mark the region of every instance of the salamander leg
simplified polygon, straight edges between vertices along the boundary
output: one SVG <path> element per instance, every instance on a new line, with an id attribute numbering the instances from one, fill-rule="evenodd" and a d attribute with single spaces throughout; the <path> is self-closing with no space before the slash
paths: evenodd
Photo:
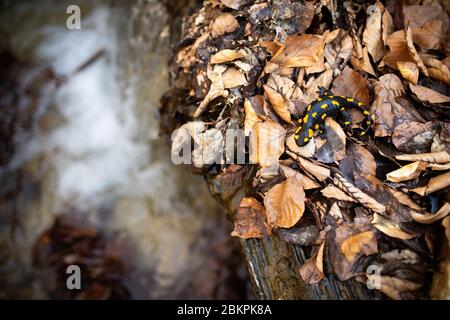
<path id="1" fill-rule="evenodd" d="M 325 88 L 321 86 L 319 86 L 318 89 L 319 96 L 332 95 L 333 95 L 332 91 Z"/>
<path id="2" fill-rule="evenodd" d="M 344 129 L 345 131 L 349 132 L 350 135 L 353 135 L 352 122 L 351 118 L 348 112 L 344 110 L 345 111 L 341 111 L 341 117 L 343 121 Z"/>

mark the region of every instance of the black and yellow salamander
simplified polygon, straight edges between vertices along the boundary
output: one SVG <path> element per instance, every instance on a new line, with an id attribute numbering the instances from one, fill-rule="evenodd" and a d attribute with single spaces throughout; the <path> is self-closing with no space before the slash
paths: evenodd
<path id="1" fill-rule="evenodd" d="M 308 105 L 304 116 L 298 119 L 299 126 L 295 131 L 294 139 L 299 147 L 305 146 L 312 138 L 316 130 L 323 130 L 324 124 L 326 117 L 331 117 L 336 120 L 341 122 L 344 126 L 344 128 L 351 131 L 352 126 L 351 119 L 347 111 L 348 109 L 353 108 L 362 112 L 365 117 L 362 124 L 363 130 L 359 133 L 361 137 L 371 128 L 371 119 L 370 114 L 362 103 L 354 98 L 342 96 L 335 96 L 331 93 L 321 93 L 319 98 Z"/>

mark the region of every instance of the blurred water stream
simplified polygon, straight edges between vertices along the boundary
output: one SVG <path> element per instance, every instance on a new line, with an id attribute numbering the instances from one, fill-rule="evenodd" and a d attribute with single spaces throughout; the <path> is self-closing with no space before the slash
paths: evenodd
<path id="1" fill-rule="evenodd" d="M 166 63 L 169 47 L 169 16 L 164 6 L 156 1 L 137 1 L 132 5 L 126 1 L 107 2 L 77 1 L 82 13 L 82 30 L 67 30 L 66 25 L 66 7 L 74 1 L 38 1 L 4 2 L 0 11 L 0 31 L 3 46 L 13 53 L 17 67 L 3 61 L 2 72 L 13 75 L 16 81 L 14 88 L 20 92 L 11 99 L 2 98 L 1 107 L 7 106 L 21 115 L 11 133 L 12 153 L 0 167 L 2 185 L 0 192 L 0 298 L 47 298 L 55 295 L 48 283 L 48 269 L 38 271 L 32 264 L 32 248 L 39 236 L 53 225 L 56 217 L 63 215 L 76 224 L 93 226 L 107 241 L 121 243 L 121 255 L 127 270 L 121 281 L 133 298 L 241 298 L 245 293 L 244 274 L 241 267 L 223 215 L 210 196 L 203 180 L 171 164 L 166 143 L 159 138 L 157 110 L 160 97 L 167 87 Z M 76 75 L 71 73 L 101 49 L 105 53 Z M 67 76 L 58 87 L 59 76 Z"/>

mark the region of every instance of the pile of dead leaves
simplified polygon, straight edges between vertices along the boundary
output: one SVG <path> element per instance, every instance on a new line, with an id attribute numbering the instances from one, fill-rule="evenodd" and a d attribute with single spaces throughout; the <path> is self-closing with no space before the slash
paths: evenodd
<path id="1" fill-rule="evenodd" d="M 162 110 L 163 128 L 184 128 L 173 137 L 172 152 L 177 154 L 185 141 L 194 141 L 193 164 L 205 172 L 221 170 L 220 175 L 235 174 L 241 165 L 225 165 L 225 159 L 216 157 L 227 146 L 225 129 L 242 128 L 247 138 L 243 147 L 248 154 L 247 162 L 257 166 L 251 190 L 242 195 L 235 217 L 232 235 L 243 238 L 270 237 L 276 230 L 289 242 L 311 248 L 310 258 L 300 269 L 300 275 L 306 283 L 317 283 L 328 273 L 336 274 L 340 280 L 355 278 L 364 282 L 380 280 L 378 288 L 389 297 L 399 299 L 423 296 L 427 289 L 430 272 L 434 270 L 446 241 L 442 225 L 448 229 L 450 170 L 450 95 L 450 48 L 448 7 L 441 1 L 358 1 L 282 1 L 208 0 L 199 11 L 184 21 L 182 39 L 173 59 L 171 69 L 174 81 L 171 91 L 164 97 Z M 374 118 L 374 126 L 362 142 L 348 137 L 337 122 L 327 118 L 325 138 L 316 137 L 306 147 L 298 148 L 293 141 L 294 122 L 290 114 L 302 114 L 306 106 L 318 97 L 319 86 L 331 90 L 334 94 L 354 97 L 366 104 Z M 351 115 L 355 127 L 364 117 L 356 111 Z"/>

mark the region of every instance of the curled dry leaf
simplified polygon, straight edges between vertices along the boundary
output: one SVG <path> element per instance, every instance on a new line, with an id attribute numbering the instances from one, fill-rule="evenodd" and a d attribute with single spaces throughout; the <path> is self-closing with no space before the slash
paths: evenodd
<path id="1" fill-rule="evenodd" d="M 276 113 L 285 121 L 289 123 L 292 123 L 290 114 L 287 103 L 281 94 L 280 95 L 277 91 L 266 85 L 263 85 L 264 91 Z"/>
<path id="2" fill-rule="evenodd" d="M 367 256 L 369 255 L 376 254 L 378 251 L 377 243 L 375 235 L 373 231 L 367 231 L 365 232 L 359 233 L 349 237 L 341 243 L 341 251 L 344 255 L 346 259 L 352 262 L 360 255 L 363 254 Z"/>
<path id="3" fill-rule="evenodd" d="M 412 218 L 416 221 L 420 223 L 427 224 L 431 224 L 437 221 L 446 217 L 450 212 L 450 203 L 446 202 L 435 214 L 421 214 L 417 212 L 413 211 L 411 213 Z"/>
<path id="4" fill-rule="evenodd" d="M 422 58 L 424 63 L 428 68 L 429 75 L 433 78 L 443 82 L 448 85 L 450 85 L 450 70 L 448 66 L 444 63 L 436 59 L 428 57 L 424 57 Z"/>
<path id="5" fill-rule="evenodd" d="M 405 93 L 405 89 L 399 77 L 392 73 L 389 73 L 384 75 L 379 78 L 379 81 L 383 87 L 391 93 L 392 93 L 393 97 L 398 97 L 404 94 Z"/>
<path id="6" fill-rule="evenodd" d="M 234 219 L 234 229 L 230 235 L 238 237 L 245 239 L 252 238 L 261 238 L 272 235 L 272 231 L 268 224 L 267 220 L 266 211 L 264 207 L 260 202 L 255 199 L 251 197 L 244 197 L 241 201 L 238 209 Z"/>
<path id="7" fill-rule="evenodd" d="M 247 55 L 245 51 L 243 50 L 236 50 L 224 49 L 211 56 L 211 64 L 218 64 L 233 61 L 237 59 L 243 58 Z"/>
<path id="8" fill-rule="evenodd" d="M 416 85 L 419 77 L 419 70 L 416 64 L 412 62 L 397 61 L 397 65 L 398 69 L 403 77 L 405 79 Z"/>
<path id="9" fill-rule="evenodd" d="M 411 163 L 400 168 L 387 174 L 387 178 L 389 181 L 396 182 L 401 182 L 407 180 L 415 179 L 415 178 L 419 177 L 420 173 L 426 169 L 427 165 L 426 163 L 420 161 L 416 161 L 416 162 Z"/>
<path id="10" fill-rule="evenodd" d="M 305 170 L 310 173 L 314 176 L 320 181 L 323 181 L 330 176 L 330 170 L 313 162 L 308 160 L 301 157 L 297 157 L 297 160 L 300 166 Z"/>
<path id="11" fill-rule="evenodd" d="M 413 209 L 418 211 L 422 211 L 423 209 L 406 194 L 400 191 L 392 189 L 389 188 L 389 189 L 394 196 L 400 203 L 405 205 Z"/>
<path id="12" fill-rule="evenodd" d="M 410 55 L 411 55 L 418 67 L 427 77 L 428 73 L 426 68 L 414 45 L 412 38 L 412 34 L 411 29 L 409 26 L 407 29 L 406 27 L 406 41 Z"/>
<path id="13" fill-rule="evenodd" d="M 287 149 L 291 151 L 293 153 L 292 157 L 295 158 L 296 155 L 303 157 L 310 158 L 314 155 L 315 149 L 315 145 L 314 138 L 310 139 L 312 140 L 304 146 L 303 147 L 299 147 L 296 142 L 294 138 L 294 134 L 292 134 L 286 139 L 286 143 Z"/>
<path id="14" fill-rule="evenodd" d="M 431 178 L 427 185 L 425 186 L 416 188 L 411 190 L 412 191 L 423 196 L 429 194 L 447 187 L 450 185 L 450 172 L 448 172 L 441 175 Z"/>
<path id="15" fill-rule="evenodd" d="M 244 104 L 245 117 L 244 124 L 244 134 L 248 137 L 253 127 L 258 123 L 262 121 L 258 116 L 250 102 L 246 97 Z"/>
<path id="16" fill-rule="evenodd" d="M 391 237 L 400 239 L 404 240 L 408 240 L 414 238 L 415 236 L 408 233 L 402 230 L 398 224 L 396 222 L 386 218 L 381 215 L 377 213 L 375 213 L 372 222 L 373 226 L 383 233 Z"/>
<path id="17" fill-rule="evenodd" d="M 383 59 L 381 66 L 385 64 L 393 68 L 397 68 L 397 62 L 399 61 L 417 63 L 411 55 L 407 44 L 406 37 L 406 32 L 403 30 L 393 32 L 393 33 L 387 37 L 386 43 L 390 50 L 386 54 Z"/>
<path id="18" fill-rule="evenodd" d="M 207 73 L 208 78 L 212 81 L 208 92 L 204 99 L 201 102 L 195 111 L 193 117 L 196 118 L 200 116 L 206 109 L 211 101 L 221 96 L 225 97 L 228 96 L 228 91 L 224 89 L 224 84 L 222 79 L 222 75 L 226 68 L 226 67 L 221 65 L 217 65 L 212 68 L 208 68 Z"/>
<path id="19" fill-rule="evenodd" d="M 416 152 L 423 152 L 429 150 L 436 132 L 433 125 L 431 121 L 424 124 L 417 122 L 405 122 L 395 127 L 394 131 L 392 135 L 392 142 L 398 150 L 409 153 Z"/>
<path id="20" fill-rule="evenodd" d="M 323 270 L 323 261 L 324 241 L 315 254 L 310 258 L 300 267 L 299 271 L 302 278 L 305 283 L 310 284 L 314 284 L 319 282 L 323 279 L 324 275 Z"/>
<path id="21" fill-rule="evenodd" d="M 411 291 L 419 289 L 422 285 L 414 282 L 403 279 L 387 276 L 382 275 L 382 276 L 375 274 L 366 274 L 369 281 L 373 283 L 379 283 L 380 285 L 379 290 L 391 298 L 398 300 L 402 299 L 402 293 L 406 291 Z"/>
<path id="22" fill-rule="evenodd" d="M 229 67 L 222 75 L 222 79 L 224 88 L 226 89 L 233 88 L 244 85 L 244 86 L 248 84 L 245 76 L 242 72 L 237 69 L 233 67 Z"/>
<path id="23" fill-rule="evenodd" d="M 305 195 L 303 187 L 297 179 L 293 178 L 288 178 L 283 182 L 276 185 L 269 190 L 265 196 L 264 203 L 267 211 L 268 221 L 270 226 L 274 226 L 286 228 L 292 227 L 294 225 L 299 221 L 303 214 L 304 210 L 304 205 Z"/>
<path id="24" fill-rule="evenodd" d="M 328 185 L 328 186 L 320 191 L 325 197 L 329 198 L 333 198 L 341 201 L 354 202 L 354 199 L 345 193 L 345 192 L 338 188 L 332 185 Z"/>
<path id="25" fill-rule="evenodd" d="M 222 163 L 223 145 L 224 145 L 223 136 L 221 131 L 215 128 L 210 128 L 212 129 L 207 130 L 199 135 L 199 142 L 197 147 L 193 150 L 192 154 L 193 162 L 196 167 L 200 168 L 206 165 L 210 165 L 214 163 Z"/>
<path id="26" fill-rule="evenodd" d="M 323 163 L 331 163 L 342 160 L 345 156 L 346 136 L 340 125 L 334 120 L 330 117 L 327 117 L 325 121 L 326 143 L 321 146 L 316 152 L 315 155 L 318 160 Z"/>
<path id="27" fill-rule="evenodd" d="M 214 37 L 218 37 L 226 33 L 228 33 L 233 32 L 239 28 L 239 24 L 235 17 L 229 13 L 223 13 L 217 17 L 212 26 L 212 28 L 211 35 Z"/>
<path id="28" fill-rule="evenodd" d="M 424 102 L 435 103 L 446 103 L 450 102 L 450 97 L 443 95 L 436 91 L 423 86 L 418 85 L 414 85 L 410 83 L 410 88 L 413 93 L 418 97 L 418 99 Z"/>
<path id="29" fill-rule="evenodd" d="M 286 131 L 282 126 L 271 120 L 267 120 L 256 124 L 250 134 L 250 161 L 253 163 L 257 163 L 262 167 L 266 167 L 278 162 L 279 158 L 284 151 L 284 144 Z"/>
<path id="30" fill-rule="evenodd" d="M 450 154 L 445 151 L 441 151 L 441 152 L 430 153 L 412 154 L 405 154 L 397 155 L 394 157 L 398 160 L 407 161 L 422 161 L 432 163 L 445 164 L 450 162 Z"/>
<path id="31" fill-rule="evenodd" d="M 302 188 L 306 190 L 318 188 L 321 186 L 318 183 L 305 175 L 304 175 L 298 171 L 284 165 L 280 165 L 283 175 L 287 178 L 292 178 L 297 179 L 299 183 L 304 187 Z"/>
<path id="32" fill-rule="evenodd" d="M 222 4 L 229 8 L 236 10 L 237 10 L 248 1 L 244 0 L 219 0 Z"/>
<path id="33" fill-rule="evenodd" d="M 382 39 L 382 17 L 384 12 L 384 8 L 380 1 L 375 4 L 368 6 L 366 11 L 368 16 L 366 22 L 366 27 L 363 33 L 363 41 L 368 50 L 368 52 L 372 57 L 375 62 L 379 61 L 383 57 L 385 53 L 384 47 L 384 43 Z"/>

